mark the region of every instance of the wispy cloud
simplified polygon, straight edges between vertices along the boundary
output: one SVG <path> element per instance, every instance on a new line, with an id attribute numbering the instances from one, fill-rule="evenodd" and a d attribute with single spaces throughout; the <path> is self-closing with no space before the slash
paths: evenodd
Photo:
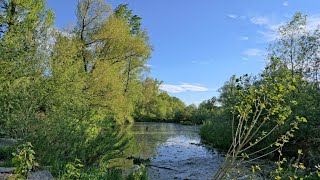
<path id="1" fill-rule="evenodd" d="M 313 31 L 317 29 L 318 27 L 319 29 L 320 21 L 320 14 L 316 14 L 318 15 L 312 15 L 307 17 L 307 29 Z"/>
<path id="2" fill-rule="evenodd" d="M 278 34 L 277 30 L 267 29 L 265 30 L 260 30 L 256 32 L 261 35 L 262 35 L 263 40 L 267 42 L 271 42 L 277 39 L 278 38 Z"/>
<path id="3" fill-rule="evenodd" d="M 250 59 L 246 57 L 242 57 L 242 60 L 247 61 Z"/>
<path id="4" fill-rule="evenodd" d="M 212 63 L 212 61 L 198 61 L 194 60 L 190 62 L 194 64 L 204 65 L 208 65 Z"/>
<path id="5" fill-rule="evenodd" d="M 192 84 L 187 83 L 183 83 L 179 85 L 168 84 L 164 84 L 160 85 L 160 89 L 167 92 L 172 93 L 180 93 L 189 91 L 192 92 L 201 92 L 208 91 L 208 88 L 204 86 Z"/>
<path id="6" fill-rule="evenodd" d="M 238 18 L 238 15 L 234 14 L 228 14 L 227 16 L 232 19 L 234 19 Z"/>
<path id="7" fill-rule="evenodd" d="M 283 19 L 281 20 L 275 17 L 261 16 L 257 16 L 250 18 L 250 22 L 253 24 L 258 25 L 262 27 L 262 29 L 258 30 L 257 33 L 261 35 L 263 40 L 267 42 L 270 42 L 275 40 L 280 37 L 279 36 L 278 31 L 279 27 L 285 24 L 285 22 L 289 22 L 292 19 L 293 15 L 287 15 L 289 14 L 285 15 L 286 19 L 286 20 Z M 311 15 L 307 16 L 307 25 L 306 29 L 312 31 L 313 31 L 320 27 L 320 14 L 313 14 L 315 15 Z"/>
<path id="8" fill-rule="evenodd" d="M 257 31 L 257 33 L 261 35 L 263 40 L 263 41 L 270 42 L 276 40 L 278 36 L 278 31 L 277 33 L 278 28 L 284 23 L 278 21 L 277 18 L 274 18 L 266 16 L 253 16 L 255 17 L 251 17 L 250 20 L 251 23 L 262 27 L 262 29 Z"/>
<path id="9" fill-rule="evenodd" d="M 259 49 L 255 48 L 251 48 L 246 50 L 242 53 L 248 57 L 252 57 L 263 56 L 263 51 Z"/>
<path id="10" fill-rule="evenodd" d="M 214 57 L 210 57 L 208 58 L 201 59 L 199 60 L 194 59 L 190 62 L 193 64 L 203 65 L 207 65 L 211 64 L 215 61 Z"/>
<path id="11" fill-rule="evenodd" d="M 268 17 L 262 16 L 258 16 L 250 18 L 250 22 L 257 25 L 268 25 L 266 26 L 270 25 L 270 19 Z"/>
<path id="12" fill-rule="evenodd" d="M 248 40 L 250 38 L 246 36 L 242 36 L 241 35 L 240 40 Z"/>
<path id="13" fill-rule="evenodd" d="M 289 6 L 289 2 L 287 1 L 285 1 L 285 3 L 284 1 L 282 5 L 285 6 Z"/>
<path id="14" fill-rule="evenodd" d="M 244 20 L 248 17 L 247 16 L 234 14 L 227 14 L 227 18 L 228 17 L 232 19 L 237 19 Z"/>

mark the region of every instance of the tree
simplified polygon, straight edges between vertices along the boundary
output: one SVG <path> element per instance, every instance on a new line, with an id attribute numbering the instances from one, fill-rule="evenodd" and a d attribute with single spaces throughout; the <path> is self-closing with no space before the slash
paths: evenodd
<path id="1" fill-rule="evenodd" d="M 301 149 L 308 149 L 307 153 L 309 164 L 312 164 L 319 159 L 315 158 L 320 152 L 312 144 L 317 143 L 316 139 L 320 137 L 319 133 L 313 133 L 319 131 L 320 125 L 318 116 L 319 108 L 319 101 L 317 97 L 320 93 L 319 78 L 319 68 L 320 61 L 319 57 L 320 43 L 320 34 L 319 27 L 316 29 L 310 29 L 307 22 L 308 17 L 300 13 L 296 13 L 291 21 L 283 25 L 279 29 L 278 39 L 271 45 L 269 56 L 279 57 L 282 64 L 290 69 L 290 75 L 299 83 L 294 83 L 296 90 L 288 99 L 293 98 L 297 99 L 298 105 L 296 106 L 291 106 L 292 112 L 290 119 L 294 119 L 295 116 L 307 117 L 309 123 L 301 125 L 301 130 L 294 140 L 305 144 Z M 281 78 L 281 73 L 277 75 Z"/>
<path id="2" fill-rule="evenodd" d="M 298 128 L 298 123 L 307 121 L 305 118 L 296 117 L 296 121 L 287 121 L 292 111 L 291 110 L 290 102 L 296 104 L 296 101 L 292 100 L 287 100 L 286 98 L 295 88 L 291 83 L 295 83 L 295 79 L 293 79 L 286 69 L 286 67 L 279 65 L 280 59 L 271 59 L 271 65 L 267 66 L 265 71 L 262 75 L 262 84 L 257 87 L 247 84 L 248 81 L 246 76 L 239 78 L 236 93 L 239 98 L 237 100 L 235 106 L 232 107 L 233 112 L 232 131 L 232 143 L 226 155 L 225 163 L 221 166 L 214 179 L 223 179 L 231 168 L 238 166 L 244 162 L 248 162 L 267 156 L 267 155 L 277 151 L 281 154 L 283 146 L 294 136 L 293 134 Z M 270 144 L 263 148 L 253 151 L 249 151 L 254 147 L 272 134 L 277 129 L 290 124 L 291 128 L 276 139 Z M 280 71 L 284 75 L 280 77 L 274 75 L 274 71 Z"/>
<path id="3" fill-rule="evenodd" d="M 236 77 L 234 74 L 219 90 L 220 94 L 219 98 L 219 102 L 224 106 L 226 107 L 230 107 L 234 105 L 235 104 L 235 100 L 236 84 Z"/>
<path id="4" fill-rule="evenodd" d="M 125 134 L 119 130 L 119 125 L 132 120 L 134 105 L 142 95 L 142 84 L 139 80 L 151 51 L 145 31 L 137 31 L 139 26 L 135 23 L 135 32 L 133 36 L 131 26 L 126 19 L 114 15 L 109 5 L 100 0 L 82 0 L 78 2 L 77 17 L 78 22 L 73 31 L 62 32 L 53 29 L 53 13 L 45 8 L 45 0 L 2 0 L 0 4 L 0 91 L 0 117 L 1 129 L 5 130 L 8 136 L 32 142 L 35 146 L 41 163 L 55 166 L 72 160 L 77 156 L 85 166 L 103 164 L 120 155 L 126 144 Z M 132 23 L 140 18 L 132 18 Z"/>
<path id="5" fill-rule="evenodd" d="M 2 128 L 8 131 L 12 136 L 22 138 L 32 131 L 32 122 L 36 119 L 43 91 L 41 81 L 46 71 L 46 61 L 48 54 L 47 50 L 50 30 L 53 23 L 53 14 L 51 10 L 46 10 L 45 4 L 44 0 L 35 1 L 31 0 L 21 1 L 23 0 L 4 0 L 0 2 L 0 70 L 0 98 L 1 124 Z"/>
<path id="6" fill-rule="evenodd" d="M 111 13 L 111 7 L 102 0 L 80 0 L 78 1 L 77 10 L 77 25 L 76 30 L 82 44 L 82 48 L 81 49 L 82 53 L 82 57 L 84 64 L 84 71 L 87 72 L 88 70 L 90 54 L 91 54 L 89 49 L 93 44 L 99 42 L 95 39 L 93 39 L 93 35 L 98 31 L 99 31 L 104 22 Z"/>
<path id="7" fill-rule="evenodd" d="M 307 16 L 300 13 L 296 13 L 291 21 L 279 27 L 278 38 L 270 47 L 269 57 L 277 57 L 290 68 L 292 77 L 298 78 L 296 77 L 302 75 L 313 81 L 317 81 L 318 83 L 319 77 L 319 55 L 320 41 L 319 43 L 320 36 L 319 29 L 317 29 L 312 32 L 308 27 L 307 20 Z"/>

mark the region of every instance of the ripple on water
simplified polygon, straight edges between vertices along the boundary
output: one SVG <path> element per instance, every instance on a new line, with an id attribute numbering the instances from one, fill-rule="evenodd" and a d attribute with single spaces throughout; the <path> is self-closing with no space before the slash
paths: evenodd
<path id="1" fill-rule="evenodd" d="M 157 123 L 137 123 L 133 134 L 137 136 L 146 135 L 146 139 L 150 140 L 149 143 L 138 142 L 138 145 L 148 146 L 149 145 L 156 144 L 153 147 L 155 152 L 151 159 L 148 169 L 149 179 L 161 179 L 165 180 L 172 179 L 199 179 L 203 180 L 207 179 L 211 179 L 221 163 L 223 162 L 223 157 L 213 150 L 211 150 L 201 145 L 199 134 L 198 136 L 199 127 L 195 126 L 187 126 L 175 124 Z M 141 137 L 140 140 L 144 141 Z M 142 153 L 141 156 L 145 156 Z"/>

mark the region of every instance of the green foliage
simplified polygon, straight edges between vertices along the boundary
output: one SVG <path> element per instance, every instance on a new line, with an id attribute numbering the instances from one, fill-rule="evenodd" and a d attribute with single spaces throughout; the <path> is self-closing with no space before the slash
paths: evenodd
<path id="1" fill-rule="evenodd" d="M 81 170 L 83 167 L 84 166 L 79 159 L 75 159 L 74 162 L 68 163 L 66 164 L 65 168 L 66 172 L 63 176 L 63 179 L 70 180 L 74 180 L 81 179 Z"/>
<path id="2" fill-rule="evenodd" d="M 230 113 L 225 111 L 226 110 L 221 110 L 220 112 L 216 112 L 214 115 L 207 119 L 201 127 L 200 130 L 200 134 L 201 138 L 205 143 L 209 144 L 213 147 L 226 151 L 228 150 L 232 141 L 232 132 L 230 126 L 232 125 L 230 119 L 231 115 Z"/>
<path id="3" fill-rule="evenodd" d="M 0 162 L 0 166 L 3 167 L 11 167 L 13 166 L 12 161 L 13 156 L 12 153 L 13 152 L 17 149 L 16 148 L 15 146 L 2 146 L 4 147 L 0 147 L 0 159 L 2 162 L 1 164 Z"/>
<path id="4" fill-rule="evenodd" d="M 21 1 L 23 0 L 14 0 L 6 1 L 0 1 L 0 25 L 1 29 L 0 36 L 0 70 L 0 112 L 0 125 L 4 132 L 12 137 L 18 138 L 26 136 L 33 131 L 33 123 L 36 118 L 36 112 L 39 107 L 39 102 L 43 94 L 41 86 L 41 78 L 45 70 L 44 66 L 47 58 L 46 48 L 47 48 L 50 30 L 53 22 L 53 15 L 52 11 L 46 9 L 44 0 L 35 1 L 31 0 Z"/>
<path id="5" fill-rule="evenodd" d="M 53 170 L 53 174 L 58 175 L 63 171 L 63 165 L 77 158 L 83 163 L 84 167 L 97 166 L 104 166 L 113 158 L 119 157 L 126 146 L 127 141 L 125 132 L 121 132 L 119 126 L 133 120 L 134 107 L 142 96 L 142 84 L 140 78 L 146 69 L 146 63 L 150 56 L 152 48 L 149 44 L 149 39 L 140 22 L 141 19 L 125 6 L 124 13 L 130 15 L 126 17 L 117 15 L 112 10 L 108 4 L 101 0 L 82 0 L 78 2 L 77 15 L 77 25 L 70 31 L 55 31 L 53 27 L 53 14 L 51 10 L 47 10 L 44 0 L 37 1 L 33 0 L 6 0 L 0 2 L 0 70 L 0 127 L 6 136 L 23 139 L 32 143 L 37 153 L 37 158 L 41 164 L 50 165 Z"/>
<path id="6" fill-rule="evenodd" d="M 303 162 L 301 162 L 303 155 L 302 150 L 298 148 L 298 156 L 297 158 L 293 157 L 289 160 L 286 159 L 288 158 L 282 157 L 281 151 L 279 154 L 279 159 L 275 163 L 277 166 L 277 168 L 269 174 L 268 179 L 274 179 L 278 180 L 283 179 L 288 179 L 292 180 L 297 179 L 309 179 L 307 180 L 317 179 L 320 177 L 317 172 L 318 171 L 313 172 L 308 169 L 305 166 Z M 261 170 L 260 166 L 258 169 L 253 167 L 253 173 L 252 177 L 255 177 L 255 169 L 261 171 Z"/>
<path id="7" fill-rule="evenodd" d="M 194 124 L 201 124 L 207 120 L 211 120 L 217 118 L 215 117 L 220 115 L 218 114 L 223 110 L 219 107 L 217 107 L 217 99 L 214 97 L 210 99 L 202 102 L 198 107 L 191 110 L 192 114 L 189 118 Z M 188 106 L 187 108 L 185 109 L 188 109 Z M 190 105 L 189 107 L 190 108 Z"/>
<path id="8" fill-rule="evenodd" d="M 320 165 L 319 164 L 314 167 L 317 169 L 316 172 L 318 177 L 320 178 Z"/>
<path id="9" fill-rule="evenodd" d="M 100 179 L 107 180 L 122 180 L 123 178 L 122 174 L 122 170 L 120 169 L 113 168 L 101 169 L 94 168 L 89 170 L 88 171 L 81 174 L 81 178 L 83 179 L 98 180 L 102 180 Z"/>
<path id="10" fill-rule="evenodd" d="M 176 122 L 185 121 L 189 120 L 185 105 L 179 98 L 169 96 L 166 92 L 161 91 L 160 88 L 161 82 L 155 79 L 155 80 L 150 78 L 146 78 L 143 82 L 142 96 L 137 105 L 135 111 L 135 120 L 140 121 L 153 121 L 172 122 Z"/>
<path id="11" fill-rule="evenodd" d="M 308 166 L 313 166 L 320 161 L 319 157 L 320 151 L 316 145 L 318 143 L 320 123 L 319 118 L 320 107 L 319 100 L 320 89 L 319 88 L 319 61 L 317 53 L 320 48 L 320 36 L 319 29 L 311 30 L 307 28 L 308 17 L 299 12 L 294 15 L 293 19 L 279 28 L 279 39 L 270 46 L 269 56 L 279 57 L 281 59 L 281 63 L 288 68 L 293 79 L 296 81 L 295 86 L 297 91 L 293 92 L 290 98 L 294 98 L 299 103 L 295 106 L 291 106 L 292 112 L 290 119 L 294 120 L 296 116 L 304 117 L 308 119 L 308 123 L 302 124 L 299 131 L 294 139 L 297 144 L 301 144 L 301 146 L 293 146 L 295 151 L 299 148 L 303 149 L 306 152 L 304 162 Z"/>
<path id="12" fill-rule="evenodd" d="M 0 159 L 2 160 L 7 159 L 12 157 L 12 153 L 15 148 L 10 146 L 3 146 L 5 147 L 1 147 L 0 150 Z"/>
<path id="13" fill-rule="evenodd" d="M 190 121 L 181 121 L 179 122 L 183 125 L 195 125 Z"/>
<path id="14" fill-rule="evenodd" d="M 115 9 L 114 13 L 115 12 L 116 17 L 123 18 L 123 19 L 127 19 L 130 26 L 130 30 L 132 34 L 137 35 L 140 33 L 141 33 L 141 20 L 142 18 L 137 15 L 133 15 L 133 11 L 128 9 L 128 4 L 121 4 Z"/>
<path id="15" fill-rule="evenodd" d="M 319 70 L 318 61 L 316 53 L 320 48 L 319 33 L 318 29 L 312 32 L 306 29 L 307 17 L 298 12 L 292 20 L 279 28 L 279 38 L 270 47 L 269 57 L 270 61 L 260 78 L 254 77 L 244 76 L 238 79 L 233 76 L 220 90 L 220 96 L 218 100 L 226 112 L 230 111 L 234 114 L 234 118 L 228 118 L 228 112 L 224 116 L 225 121 L 221 122 L 215 116 L 219 113 L 213 111 L 210 117 L 206 117 L 206 123 L 202 126 L 201 133 L 202 139 L 216 147 L 227 147 L 221 145 L 223 140 L 212 136 L 220 135 L 226 139 L 233 137 L 233 147 L 228 150 L 236 154 L 240 152 L 243 159 L 239 161 L 253 157 L 251 156 L 263 157 L 278 151 L 282 156 L 282 153 L 290 155 L 288 150 L 281 150 L 285 143 L 293 150 L 300 148 L 304 149 L 307 153 L 303 159 L 307 166 L 312 167 L 316 165 L 319 158 L 318 139 L 320 125 L 318 120 L 319 104 Z M 220 129 L 232 129 L 233 134 L 223 134 Z M 302 123 L 298 131 L 298 123 L 305 122 L 307 118 L 309 123 Z M 249 140 L 240 140 L 244 138 L 249 138 Z M 228 169 L 230 164 L 224 168 Z M 238 146 L 239 151 L 235 150 Z M 267 149 L 272 150 L 269 153 Z M 273 150 L 274 146 L 278 147 Z M 276 144 L 274 140 L 277 139 Z"/>
<path id="16" fill-rule="evenodd" d="M 146 169 L 144 165 L 140 165 L 140 169 L 137 171 L 133 171 L 135 172 L 130 173 L 126 179 L 129 180 L 147 180 L 148 178 Z"/>
<path id="17" fill-rule="evenodd" d="M 26 178 L 27 174 L 29 173 L 37 167 L 39 166 L 35 159 L 35 152 L 34 152 L 32 144 L 30 142 L 26 142 L 28 143 L 23 144 L 18 147 L 17 152 L 12 153 L 13 157 L 12 161 L 16 168 L 15 171 L 18 177 L 22 178 Z"/>
<path id="18" fill-rule="evenodd" d="M 296 117 L 296 121 L 289 122 L 289 117 L 292 111 L 290 104 L 297 104 L 294 100 L 289 100 L 287 99 L 295 89 L 294 80 L 288 72 L 286 67 L 282 66 L 279 59 L 271 59 L 270 65 L 266 67 L 265 72 L 261 76 L 262 78 L 256 83 L 250 83 L 250 79 L 246 75 L 237 79 L 236 104 L 231 109 L 233 114 L 233 118 L 231 126 L 232 130 L 232 142 L 226 157 L 226 161 L 215 176 L 215 179 L 224 178 L 230 169 L 244 162 L 249 162 L 266 156 L 276 151 L 280 152 L 286 142 L 287 143 L 294 136 L 293 134 L 298 128 L 298 124 L 301 122 L 307 122 L 305 118 Z M 251 149 L 268 137 L 274 138 L 278 136 L 278 139 L 273 139 L 275 147 L 271 144 L 263 148 Z M 270 136 L 276 129 L 280 129 L 280 135 Z M 286 125 L 290 125 L 291 129 L 287 130 L 283 129 Z"/>

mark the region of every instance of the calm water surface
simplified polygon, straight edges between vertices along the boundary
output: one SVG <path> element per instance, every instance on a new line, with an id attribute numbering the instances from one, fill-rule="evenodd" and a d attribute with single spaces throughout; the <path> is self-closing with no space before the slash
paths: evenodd
<path id="1" fill-rule="evenodd" d="M 167 123 L 148 123 L 145 122 L 141 123 L 136 123 L 126 128 L 126 130 L 131 138 L 129 147 L 125 154 L 128 156 L 140 157 L 145 159 L 150 158 L 151 162 L 147 167 L 148 169 L 149 179 L 161 179 L 165 180 L 174 179 L 198 179 L 200 180 L 211 179 L 221 163 L 223 162 L 223 158 L 216 150 L 209 149 L 200 143 L 200 138 L 198 134 L 199 130 L 199 126 L 189 126 Z M 125 166 L 129 166 L 133 163 L 124 162 L 129 160 L 123 160 L 122 165 Z"/>

